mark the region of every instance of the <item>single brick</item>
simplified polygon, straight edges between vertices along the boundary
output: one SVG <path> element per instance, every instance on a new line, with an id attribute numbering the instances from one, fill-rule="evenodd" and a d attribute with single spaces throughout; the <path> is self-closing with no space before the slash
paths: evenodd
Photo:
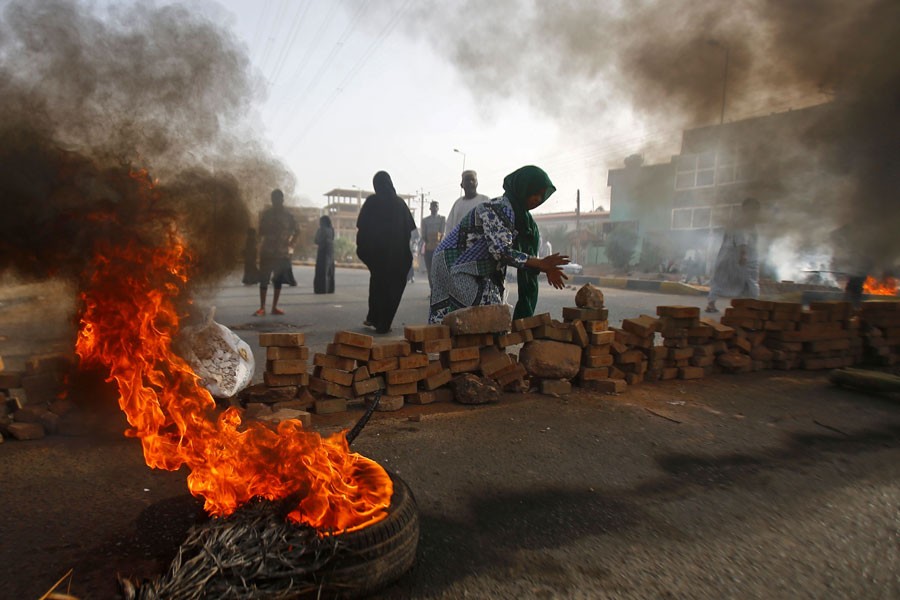
<path id="1" fill-rule="evenodd" d="M 611 355 L 612 346 L 608 344 L 606 345 L 601 345 L 599 346 L 591 345 L 587 347 L 583 350 L 583 354 L 591 356 L 602 356 Z"/>
<path id="2" fill-rule="evenodd" d="M 333 344 L 329 344 L 327 348 L 328 354 L 349 358 L 361 361 L 367 361 L 370 357 L 370 349 L 356 346 L 352 346 L 344 344 L 337 343 Z"/>
<path id="3" fill-rule="evenodd" d="M 607 379 L 609 374 L 609 369 L 604 367 L 602 368 L 598 368 L 582 367 L 579 372 L 578 377 L 580 381 L 590 381 Z"/>
<path id="4" fill-rule="evenodd" d="M 356 369 L 353 373 L 353 382 L 369 379 L 371 376 L 367 365 L 362 365 Z"/>
<path id="5" fill-rule="evenodd" d="M 299 347 L 305 345 L 305 334 L 294 332 L 269 332 L 269 333 L 259 333 L 259 345 L 263 347 L 277 346 L 282 347 Z"/>
<path id="6" fill-rule="evenodd" d="M 658 319 L 647 315 L 642 315 L 635 318 L 627 318 L 623 320 L 622 329 L 641 337 L 645 337 L 650 336 L 657 331 L 659 324 Z"/>
<path id="7" fill-rule="evenodd" d="M 372 360 L 367 363 L 368 370 L 372 375 L 379 373 L 395 370 L 398 368 L 399 363 L 397 357 L 388 358 L 377 360 Z"/>
<path id="8" fill-rule="evenodd" d="M 451 350 L 453 346 L 453 339 L 448 337 L 449 338 L 443 338 L 423 341 L 415 344 L 417 351 L 427 354 L 435 354 Z"/>
<path id="9" fill-rule="evenodd" d="M 671 360 L 679 360 L 688 359 L 694 356 L 694 348 L 690 347 L 686 347 L 684 348 L 670 348 L 668 358 Z"/>
<path id="10" fill-rule="evenodd" d="M 477 359 L 480 357 L 480 347 L 472 346 L 473 347 L 455 348 L 449 351 L 446 355 L 447 359 L 452 362 L 456 362 Z"/>
<path id="11" fill-rule="evenodd" d="M 387 358 L 406 356 L 410 354 L 411 350 L 410 342 L 403 340 L 398 341 L 384 342 L 378 342 L 372 346 L 370 355 L 372 360 L 379 360 Z"/>
<path id="12" fill-rule="evenodd" d="M 528 373 L 524 366 L 519 363 L 515 363 L 502 371 L 501 373 L 495 374 L 495 379 L 501 387 L 505 387 L 515 382 L 520 381 L 527 377 Z"/>
<path id="13" fill-rule="evenodd" d="M 383 377 L 373 377 L 368 379 L 357 381 L 352 384 L 354 394 L 358 397 L 366 395 L 385 388 L 385 382 Z"/>
<path id="14" fill-rule="evenodd" d="M 335 333 L 333 341 L 336 344 L 340 344 L 367 349 L 371 349 L 374 344 L 374 338 L 370 335 L 349 331 L 339 331 Z"/>
<path id="15" fill-rule="evenodd" d="M 494 338 L 493 334 L 472 334 L 470 335 L 460 335 L 452 337 L 453 349 L 457 348 L 478 347 L 494 345 Z"/>
<path id="16" fill-rule="evenodd" d="M 382 394 L 375 410 L 381 412 L 392 412 L 402 409 L 405 403 L 403 395 Z M 374 397 L 366 397 L 366 403 L 369 407 L 373 401 L 374 403 Z"/>
<path id="17" fill-rule="evenodd" d="M 606 330 L 608 331 L 597 332 L 591 333 L 591 345 L 599 346 L 602 345 L 607 345 L 613 343 L 615 340 L 615 332 Z"/>
<path id="18" fill-rule="evenodd" d="M 305 373 L 307 370 L 307 361 L 298 359 L 288 359 L 284 360 L 266 360 L 266 371 L 270 372 L 276 375 L 295 375 Z"/>
<path id="19" fill-rule="evenodd" d="M 385 378 L 386 382 L 390 385 L 413 383 L 417 382 L 422 379 L 422 371 L 419 369 L 399 369 L 397 370 L 386 372 Z"/>
<path id="20" fill-rule="evenodd" d="M 315 401 L 314 409 L 315 413 L 320 415 L 344 412 L 347 410 L 347 403 L 346 399 L 340 398 L 323 398 Z"/>
<path id="21" fill-rule="evenodd" d="M 592 334 L 597 333 L 608 331 L 609 327 L 609 323 L 608 320 L 604 320 L 600 321 L 585 321 L 585 327 L 588 332 Z"/>
<path id="22" fill-rule="evenodd" d="M 572 328 L 571 326 L 573 342 L 583 348 L 589 345 L 590 338 L 581 320 L 572 321 Z"/>
<path id="23" fill-rule="evenodd" d="M 529 317 L 518 319 L 512 322 L 512 331 L 516 332 L 536 328 L 542 325 L 551 323 L 552 319 L 550 313 L 542 313 L 540 314 Z"/>
<path id="24" fill-rule="evenodd" d="M 545 379 L 540 381 L 540 393 L 551 395 L 563 395 L 571 393 L 572 387 L 571 382 L 567 380 L 557 379 Z"/>
<path id="25" fill-rule="evenodd" d="M 285 347 L 271 346 L 266 348 L 266 356 L 267 360 L 297 360 L 295 359 L 306 360 L 309 358 L 309 348 L 305 346 L 295 347 Z"/>
<path id="26" fill-rule="evenodd" d="M 482 374 L 486 376 L 490 376 L 509 365 L 511 361 L 508 355 L 495 347 L 488 347 L 481 349 L 479 357 Z"/>
<path id="27" fill-rule="evenodd" d="M 436 399 L 436 394 L 432 391 L 419 391 L 419 392 L 406 396 L 406 401 L 412 404 L 421 405 L 433 403 Z"/>
<path id="28" fill-rule="evenodd" d="M 568 343 L 572 342 L 573 334 L 571 327 L 565 326 L 559 326 L 563 324 L 552 323 L 548 325 L 541 325 L 533 330 L 534 340 L 549 340 Z"/>
<path id="29" fill-rule="evenodd" d="M 661 317 L 669 317 L 679 319 L 685 319 L 700 318 L 700 308 L 698 307 L 678 305 L 673 305 L 671 306 L 658 306 L 656 312 L 657 315 Z"/>
<path id="30" fill-rule="evenodd" d="M 618 355 L 615 359 L 615 364 L 634 364 L 646 360 L 644 353 L 636 349 L 634 350 L 630 350 Z"/>
<path id="31" fill-rule="evenodd" d="M 424 387 L 428 390 L 433 390 L 447 384 L 452 380 L 453 374 L 450 369 L 442 369 L 438 372 L 428 376 L 424 381 Z"/>
<path id="32" fill-rule="evenodd" d="M 428 365 L 429 361 L 427 354 L 420 354 L 416 353 L 408 356 L 403 356 L 398 358 L 398 368 L 402 370 L 405 369 L 415 369 L 429 366 Z"/>
<path id="33" fill-rule="evenodd" d="M 412 381 L 414 382 L 391 384 L 389 382 L 386 386 L 386 394 L 389 396 L 403 396 L 416 393 L 418 390 L 417 381 Z"/>
<path id="34" fill-rule="evenodd" d="M 308 383 L 309 374 L 305 372 L 300 374 L 291 374 L 287 375 L 283 374 L 275 374 L 267 371 L 263 373 L 263 380 L 266 386 L 272 387 L 295 386 L 306 386 Z"/>
<path id="35" fill-rule="evenodd" d="M 452 334 L 449 326 L 441 324 L 433 324 L 429 325 L 405 326 L 404 331 L 404 337 L 410 342 L 424 342 L 430 340 L 449 338 Z"/>
<path id="36" fill-rule="evenodd" d="M 432 361 L 424 368 L 423 373 L 424 377 L 427 378 L 441 372 L 445 368 L 442 363 L 438 360 L 439 361 Z"/>
<path id="37" fill-rule="evenodd" d="M 604 308 L 590 308 L 568 307 L 563 307 L 562 312 L 563 320 L 569 322 L 577 320 L 586 321 L 603 321 L 608 319 L 608 310 Z"/>
<path id="38" fill-rule="evenodd" d="M 533 340 L 533 333 L 531 329 L 524 329 L 522 330 L 513 332 L 499 336 L 497 340 L 497 345 L 502 349 L 507 347 L 526 343 Z"/>
<path id="39" fill-rule="evenodd" d="M 470 372 L 478 370 L 480 365 L 480 360 L 477 358 L 468 360 L 454 361 L 449 362 L 449 369 L 452 374 L 456 374 Z"/>
<path id="40" fill-rule="evenodd" d="M 316 353 L 314 356 L 313 363 L 316 366 L 328 367 L 348 371 L 353 370 L 356 363 L 354 359 L 337 356 L 329 354 Z"/>
<path id="41" fill-rule="evenodd" d="M 614 360 L 613 356 L 609 354 L 596 356 L 585 354 L 582 359 L 583 366 L 595 368 L 612 366 L 614 364 Z"/>
<path id="42" fill-rule="evenodd" d="M 353 382 L 353 373 L 351 372 L 325 367 L 317 367 L 318 371 L 317 376 L 323 380 L 336 383 L 345 386 L 351 386 Z"/>

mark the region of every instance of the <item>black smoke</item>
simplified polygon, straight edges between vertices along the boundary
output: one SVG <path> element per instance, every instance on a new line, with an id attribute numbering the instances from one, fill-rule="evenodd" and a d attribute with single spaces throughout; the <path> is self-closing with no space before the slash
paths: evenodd
<path id="1" fill-rule="evenodd" d="M 152 238 L 162 223 L 176 222 L 195 257 L 195 277 L 209 281 L 231 270 L 238 261 L 252 206 L 260 206 L 272 188 L 293 189 L 289 172 L 265 150 L 248 117 L 263 87 L 252 71 L 245 50 L 231 33 L 180 5 L 154 6 L 150 3 L 116 4 L 104 12 L 77 0 L 18 0 L 6 4 L 0 17 L 0 199 L 0 274 L 11 273 L 29 279 L 56 277 L 78 279 L 98 243 Z"/>
<path id="2" fill-rule="evenodd" d="M 819 174 L 795 179 L 789 169 L 764 163 L 772 156 L 756 157 L 770 170 L 769 181 L 794 207 L 781 212 L 773 234 L 827 244 L 830 231 L 843 226 L 853 249 L 887 268 L 900 258 L 900 201 L 897 196 L 900 173 L 900 2 L 893 0 L 736 0 L 730 3 L 699 0 L 636 0 L 628 2 L 587 0 L 526 1 L 522 0 L 463 1 L 416 3 L 406 27 L 409 35 L 423 38 L 454 63 L 474 96 L 484 102 L 519 97 L 566 126 L 602 142 L 605 110 L 622 102 L 636 109 L 651 130 L 695 127 L 717 123 L 721 117 L 723 80 L 727 48 L 728 70 L 725 104 L 726 121 L 822 103 L 827 104 L 800 128 L 784 132 L 784 154 L 805 156 Z M 623 151 L 623 156 L 642 149 L 638 147 Z"/>

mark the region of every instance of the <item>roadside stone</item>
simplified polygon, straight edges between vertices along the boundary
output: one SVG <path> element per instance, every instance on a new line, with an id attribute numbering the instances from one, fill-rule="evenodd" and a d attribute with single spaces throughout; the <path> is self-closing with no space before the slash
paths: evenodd
<path id="1" fill-rule="evenodd" d="M 490 380 L 470 374 L 464 374 L 452 380 L 452 385 L 454 393 L 454 398 L 458 403 L 470 405 L 480 404 L 484 404 L 500 400 L 500 390 Z"/>
<path id="2" fill-rule="evenodd" d="M 452 335 L 482 334 L 493 333 L 507 333 L 511 327 L 511 315 L 510 306 L 506 304 L 493 305 L 475 306 L 456 310 L 444 317 L 443 324 L 449 326 Z"/>
<path id="3" fill-rule="evenodd" d="M 576 305 L 580 308 L 604 308 L 604 296 L 602 291 L 598 288 L 589 283 L 587 283 L 580 288 L 576 293 L 575 300 Z"/>
<path id="4" fill-rule="evenodd" d="M 7 427 L 7 431 L 13 438 L 21 441 L 42 439 L 45 435 L 45 431 L 43 427 L 40 423 L 21 422 L 14 422 Z"/>
<path id="5" fill-rule="evenodd" d="M 578 374 L 581 364 L 582 349 L 577 345 L 549 340 L 534 340 L 525 344 L 519 354 L 519 361 L 524 367 L 530 376 L 540 379 L 571 379 Z"/>

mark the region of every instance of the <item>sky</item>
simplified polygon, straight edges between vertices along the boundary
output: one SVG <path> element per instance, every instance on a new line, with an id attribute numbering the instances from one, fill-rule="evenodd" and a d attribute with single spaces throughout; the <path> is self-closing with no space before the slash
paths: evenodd
<path id="1" fill-rule="evenodd" d="M 259 77 L 260 96 L 256 105 L 262 135 L 275 155 L 287 165 L 296 177 L 295 203 L 323 206 L 326 192 L 334 188 L 371 190 L 371 178 L 377 170 L 388 170 L 400 194 L 425 194 L 426 201 L 439 200 L 444 215 L 460 194 L 459 181 L 463 166 L 478 171 L 480 192 L 490 196 L 500 195 L 504 175 L 525 164 L 536 164 L 547 170 L 558 191 L 538 212 L 575 211 L 576 193 L 580 190 L 583 210 L 608 208 L 607 168 L 620 165 L 625 156 L 654 143 L 660 157 L 677 150 L 681 130 L 648 132 L 627 104 L 606 107 L 608 127 L 601 131 L 572 127 L 537 110 L 514 92 L 477 95 L 464 82 L 465 73 L 436 53 L 432 44 L 417 34 L 409 12 L 415 2 L 388 3 L 360 0 L 211 0 L 188 3 L 231 31 L 242 42 Z"/>

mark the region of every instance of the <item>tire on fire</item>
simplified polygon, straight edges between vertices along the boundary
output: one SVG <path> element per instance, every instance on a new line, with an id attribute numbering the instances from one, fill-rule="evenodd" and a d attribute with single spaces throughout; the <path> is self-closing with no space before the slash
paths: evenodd
<path id="1" fill-rule="evenodd" d="M 415 561 L 420 529 L 418 511 L 412 492 L 405 483 L 393 473 L 389 473 L 394 485 L 393 493 L 387 517 L 379 522 L 359 530 L 336 535 L 334 539 L 340 543 L 335 556 L 319 574 L 324 593 L 332 593 L 341 598 L 359 598 L 375 592 L 394 582 L 411 568 Z"/>

